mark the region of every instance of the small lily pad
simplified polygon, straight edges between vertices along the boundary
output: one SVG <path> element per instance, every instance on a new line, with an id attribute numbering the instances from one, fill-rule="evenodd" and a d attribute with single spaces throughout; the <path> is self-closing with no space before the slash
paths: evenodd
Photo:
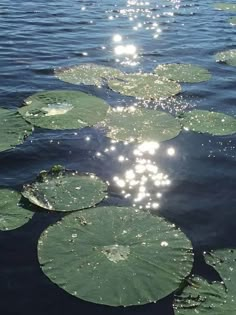
<path id="1" fill-rule="evenodd" d="M 67 68 L 55 70 L 55 74 L 57 78 L 63 81 L 74 84 L 78 85 L 82 84 L 87 85 L 94 85 L 99 87 L 103 85 L 106 81 L 113 78 L 117 78 L 124 75 L 123 74 L 120 70 L 111 67 L 103 66 L 95 64 L 82 64 L 80 65 Z"/>
<path id="2" fill-rule="evenodd" d="M 217 135 L 221 136 L 226 135 L 230 135 L 236 133 L 236 119 L 233 117 L 222 113 L 206 111 L 207 110 L 192 110 L 192 111 L 184 113 L 181 116 L 180 122 L 186 130 L 190 130 L 201 133 L 208 133 L 213 135 Z"/>
<path id="3" fill-rule="evenodd" d="M 33 183 L 29 185 L 25 185 L 22 194 L 26 198 L 32 203 L 42 208 L 50 210 L 61 211 L 71 211 L 78 210 L 95 206 L 98 203 L 106 196 L 107 185 L 99 178 L 92 174 L 78 174 L 77 172 L 73 172 L 61 170 L 53 170 L 47 172 L 43 170 L 37 180 Z"/>
<path id="4" fill-rule="evenodd" d="M 232 17 L 228 20 L 231 25 L 236 25 L 236 17 L 234 17 L 236 16 Z"/>
<path id="5" fill-rule="evenodd" d="M 173 80 L 177 82 L 196 83 L 200 82 L 207 81 L 211 79 L 211 75 L 209 71 L 206 69 L 196 65 L 188 64 L 162 64 L 164 65 L 159 65 L 155 70 L 154 72 L 159 76 L 164 77 L 168 79 Z"/>
<path id="6" fill-rule="evenodd" d="M 124 306 L 144 304 L 162 299 L 177 289 L 183 278 L 187 276 L 191 270 L 193 259 L 190 242 L 182 232 L 163 219 L 133 208 L 119 207 L 100 207 L 70 214 L 57 223 L 49 227 L 41 236 L 38 243 L 38 255 L 42 270 L 53 282 L 69 293 L 84 300 L 100 304 L 115 306 Z"/>
<path id="7" fill-rule="evenodd" d="M 232 307 L 229 307 L 228 302 L 226 304 L 227 294 L 224 286 L 222 283 L 218 282 L 209 283 L 204 279 L 200 277 L 195 277 L 189 281 L 189 285 L 186 287 L 181 295 L 175 295 L 174 305 L 175 313 L 177 315 L 193 315 L 197 314 L 216 315 L 222 315 L 231 314 L 226 311 L 233 311 Z"/>
<path id="8" fill-rule="evenodd" d="M 15 229 L 23 225 L 29 221 L 32 217 L 34 213 L 26 209 L 20 204 L 21 194 L 15 191 L 7 189 L 0 189 L 0 230 L 4 231 L 11 230 Z"/>
<path id="9" fill-rule="evenodd" d="M 232 50 L 227 50 L 216 54 L 215 57 L 216 61 L 219 62 L 225 63 L 231 66 L 236 66 L 236 49 L 230 49 Z"/>
<path id="10" fill-rule="evenodd" d="M 177 136 L 181 132 L 181 127 L 178 120 L 171 115 L 165 112 L 161 111 L 131 107 L 125 108 L 119 107 L 116 109 L 110 110 L 107 115 L 104 125 L 109 129 L 108 136 L 115 140 L 124 141 L 135 141 L 140 142 L 152 140 L 157 141 L 163 141 L 171 139 Z"/>
<path id="11" fill-rule="evenodd" d="M 215 9 L 220 10 L 228 11 L 232 12 L 236 12 L 236 4 L 234 3 L 215 3 L 214 6 Z"/>
<path id="12" fill-rule="evenodd" d="M 101 99 L 82 92 L 61 90 L 54 91 L 40 92 L 29 97 L 24 101 L 25 105 L 18 110 L 25 120 L 41 128 L 56 129 L 79 129 L 84 127 L 93 125 L 104 118 L 109 107 L 107 103 Z"/>
<path id="13" fill-rule="evenodd" d="M 32 132 L 32 126 L 23 119 L 17 112 L 1 108 L 0 109 L 0 132 L 1 136 L 0 141 L 0 152 L 6 150 L 13 148 L 18 145 L 23 143 L 26 137 L 30 135 Z"/>
<path id="14" fill-rule="evenodd" d="M 132 74 L 124 75 L 122 78 L 118 79 L 109 80 L 108 83 L 109 88 L 118 93 L 128 96 L 132 96 L 140 99 L 151 100 L 155 100 L 164 99 L 177 94 L 181 92 L 181 87 L 178 83 L 150 74 L 143 74 Z"/>

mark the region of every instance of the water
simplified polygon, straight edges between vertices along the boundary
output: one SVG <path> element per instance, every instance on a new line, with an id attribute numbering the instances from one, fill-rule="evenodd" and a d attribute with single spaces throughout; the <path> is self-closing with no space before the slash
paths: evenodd
<path id="1" fill-rule="evenodd" d="M 113 106 L 133 104 L 134 99 L 120 96 L 106 88 L 101 89 L 90 86 L 75 86 L 61 82 L 52 74 L 55 68 L 90 62 L 115 67 L 127 72 L 152 71 L 158 64 L 175 62 L 192 63 L 204 66 L 213 74 L 213 78 L 208 82 L 196 84 L 184 84 L 182 93 L 173 100 L 151 103 L 152 107 L 175 113 L 185 109 L 195 108 L 219 111 L 236 116 L 235 68 L 215 62 L 213 55 L 219 51 L 235 48 L 236 30 L 227 21 L 233 14 L 212 10 L 213 0 L 201 1 L 176 0 L 168 1 L 115 1 L 108 0 L 66 1 L 6 1 L 1 1 L 0 12 L 1 34 L 0 66 L 1 72 L 0 99 L 2 107 L 11 109 L 19 107 L 27 96 L 39 91 L 58 89 L 81 90 L 105 99 Z M 154 155 L 141 151 L 150 161 L 149 172 L 156 166 L 171 182 L 157 189 L 149 182 L 146 188 L 151 196 L 156 196 L 153 209 L 182 228 L 197 250 L 235 246 L 235 215 L 236 193 L 235 171 L 236 135 L 220 137 L 185 132 L 176 138 L 161 144 Z M 110 197 L 105 204 L 122 205 L 132 203 L 134 195 L 123 197 L 121 185 L 113 178 L 126 179 L 126 171 L 136 169 L 137 157 L 134 153 L 137 147 L 120 143 L 112 144 L 102 129 L 86 128 L 76 133 L 71 131 L 48 131 L 36 129 L 32 136 L 22 145 L 13 150 L 0 153 L 0 186 L 20 189 L 22 185 L 33 180 L 38 172 L 55 164 L 62 164 L 69 168 L 94 173 L 111 183 L 110 190 Z M 40 269 L 37 259 L 37 241 L 40 234 L 50 222 L 56 221 L 54 217 L 37 213 L 31 222 L 18 230 L 0 233 L 1 252 L 0 263 L 1 314 L 76 314 L 86 312 L 101 314 L 172 314 L 170 298 L 158 305 L 154 304 L 126 309 L 113 309 L 103 306 L 95 306 L 68 295 L 47 279 Z M 196 267 L 199 273 L 205 270 L 201 260 L 197 260 Z M 137 204 L 144 207 L 148 205 L 148 198 L 144 198 Z"/>

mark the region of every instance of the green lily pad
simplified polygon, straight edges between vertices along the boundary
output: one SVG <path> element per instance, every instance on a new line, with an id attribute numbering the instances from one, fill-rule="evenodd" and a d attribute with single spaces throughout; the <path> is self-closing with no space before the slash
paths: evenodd
<path id="1" fill-rule="evenodd" d="M 23 225 L 29 221 L 32 217 L 34 213 L 26 209 L 21 205 L 20 204 L 21 194 L 15 191 L 14 191 L 7 189 L 0 189 L 0 230 L 4 231 L 8 230 L 12 230 L 17 228 Z"/>
<path id="2" fill-rule="evenodd" d="M 1 133 L 0 142 L 0 152 L 6 150 L 13 148 L 18 145 L 23 143 L 26 137 L 30 135 L 32 132 L 32 126 L 25 122 L 24 120 L 17 112 L 1 108 L 0 109 L 0 135 Z"/>
<path id="3" fill-rule="evenodd" d="M 205 254 L 205 258 L 206 262 L 214 267 L 220 275 L 227 289 L 227 300 L 226 298 L 227 305 L 227 309 L 225 306 L 224 309 L 229 310 L 235 315 L 236 309 L 235 299 L 236 295 L 236 250 L 232 249 L 219 249 L 221 250 L 216 250 L 209 253 Z M 222 313 L 223 314 L 231 314 L 226 312 Z"/>
<path id="4" fill-rule="evenodd" d="M 70 67 L 72 68 L 67 68 L 55 70 L 55 74 L 57 78 L 63 81 L 74 84 L 78 85 L 82 84 L 89 85 L 94 85 L 99 87 L 103 85 L 106 81 L 107 80 L 118 77 L 123 76 L 123 73 L 119 70 L 111 67 L 103 66 L 95 64 L 81 64 L 81 65 Z"/>
<path id="5" fill-rule="evenodd" d="M 215 57 L 216 61 L 218 62 L 222 62 L 227 64 L 231 66 L 236 66 L 236 49 L 230 49 L 232 50 L 227 50 L 216 54 Z"/>
<path id="6" fill-rule="evenodd" d="M 49 227 L 40 237 L 38 245 L 38 255 L 42 270 L 52 281 L 69 293 L 81 299 L 100 304 L 115 306 L 125 306 L 143 304 L 161 299 L 177 289 L 182 279 L 188 275 L 191 269 L 193 260 L 190 242 L 180 230 L 175 229 L 173 225 L 158 217 L 155 217 L 148 213 L 139 211 L 133 208 L 119 207 L 97 207 L 97 208 L 73 213 L 65 217 L 58 223 Z"/>
<path id="7" fill-rule="evenodd" d="M 231 25 L 236 25 L 236 17 L 232 17 L 228 20 Z"/>
<path id="8" fill-rule="evenodd" d="M 92 174 L 78 174 L 77 172 L 61 171 L 54 171 L 54 169 L 48 172 L 42 171 L 36 182 L 25 186 L 23 190 L 22 195 L 32 203 L 42 208 L 50 210 L 61 211 L 71 211 L 78 210 L 95 206 L 98 203 L 106 196 L 107 185 L 99 178 Z"/>
<path id="9" fill-rule="evenodd" d="M 144 109 L 132 107 L 124 108 L 119 107 L 116 109 L 110 110 L 107 115 L 104 125 L 109 129 L 108 136 L 115 140 L 124 141 L 136 141 L 141 142 L 151 140 L 159 141 L 163 141 L 171 139 L 177 136 L 181 132 L 181 127 L 178 120 L 171 115 L 162 111 L 152 110 L 148 109 Z"/>
<path id="10" fill-rule="evenodd" d="M 174 304 L 175 314 L 182 315 L 194 315 L 198 314 L 215 315 L 222 315 L 231 314 L 226 311 L 233 311 L 233 309 L 226 303 L 227 295 L 224 285 L 222 283 L 218 282 L 209 283 L 204 279 L 200 277 L 195 277 L 191 279 L 189 285 L 186 287 L 181 295 L 176 295 L 175 297 Z"/>
<path id="11" fill-rule="evenodd" d="M 110 89 L 121 94 L 128 96 L 132 96 L 140 99 L 151 100 L 155 100 L 164 99 L 177 94 L 181 91 L 181 87 L 178 83 L 150 74 L 143 74 L 133 74 L 125 75 L 119 79 L 113 79 L 108 81 L 108 85 Z"/>
<path id="12" fill-rule="evenodd" d="M 153 71 L 159 76 L 164 77 L 168 79 L 173 80 L 177 82 L 196 83 L 200 82 L 207 81 L 211 79 L 211 75 L 209 71 L 206 69 L 199 66 L 194 65 L 190 64 L 162 64 L 164 65 L 160 65 Z"/>
<path id="13" fill-rule="evenodd" d="M 185 130 L 190 130 L 201 133 L 208 133 L 214 135 L 230 135 L 236 133 L 236 119 L 233 117 L 222 113 L 206 111 L 207 110 L 193 110 L 182 114 L 180 120 Z"/>
<path id="14" fill-rule="evenodd" d="M 215 3 L 214 6 L 215 9 L 220 10 L 235 12 L 236 10 L 236 4 L 234 3 Z"/>
<path id="15" fill-rule="evenodd" d="M 40 92 L 28 97 L 25 101 L 25 105 L 18 110 L 25 120 L 41 128 L 56 129 L 79 129 L 84 127 L 93 125 L 104 118 L 109 107 L 109 105 L 103 100 L 85 93 L 75 91 L 55 90 L 57 91 Z"/>

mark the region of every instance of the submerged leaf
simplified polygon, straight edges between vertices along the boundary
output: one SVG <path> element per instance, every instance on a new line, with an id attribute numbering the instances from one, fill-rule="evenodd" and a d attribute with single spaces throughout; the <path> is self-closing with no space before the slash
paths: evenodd
<path id="1" fill-rule="evenodd" d="M 108 80 L 108 86 L 114 91 L 120 93 L 127 96 L 133 96 L 137 98 L 148 100 L 153 100 L 164 99 L 171 96 L 178 94 L 181 90 L 181 86 L 177 83 L 151 74 L 138 74 L 131 74 L 125 75 L 119 79 Z"/>
<path id="2" fill-rule="evenodd" d="M 236 133 L 236 119 L 233 117 L 222 113 L 206 111 L 207 110 L 192 110 L 192 111 L 184 113 L 181 116 L 180 121 L 183 126 L 186 130 L 190 130 L 201 133 L 208 133 L 214 135 L 230 135 Z"/>
<path id="3" fill-rule="evenodd" d="M 174 305 L 175 313 L 177 315 L 194 315 L 198 314 L 215 315 L 222 315 L 226 314 L 228 315 L 227 311 L 233 311 L 226 301 L 227 295 L 225 288 L 223 284 L 219 282 L 209 283 L 204 279 L 200 277 L 195 277 L 189 281 L 189 285 L 186 287 L 181 295 L 175 295 Z"/>
<path id="4" fill-rule="evenodd" d="M 137 108 L 133 107 L 123 108 L 118 107 L 117 109 L 110 110 L 107 115 L 104 125 L 109 129 L 108 136 L 115 140 L 124 141 L 136 141 L 140 142 L 153 140 L 154 141 L 163 141 L 171 139 L 177 136 L 181 132 L 181 127 L 177 119 L 171 115 L 162 111 L 146 109 Z"/>
<path id="5" fill-rule="evenodd" d="M 100 87 L 107 80 L 114 78 L 118 78 L 124 74 L 119 70 L 111 67 L 103 66 L 95 64 L 81 64 L 81 65 L 70 67 L 72 68 L 59 69 L 55 71 L 55 74 L 57 78 L 63 81 L 74 84 L 78 85 L 82 84 L 89 85 L 94 85 Z"/>
<path id="6" fill-rule="evenodd" d="M 82 92 L 61 90 L 56 90 L 54 91 L 40 92 L 28 97 L 25 101 L 25 105 L 19 109 L 19 113 L 23 116 L 24 119 L 41 128 L 56 129 L 77 129 L 93 125 L 104 118 L 109 107 L 107 103 L 101 99 Z"/>
<path id="7" fill-rule="evenodd" d="M 236 11 L 236 4 L 234 3 L 215 3 L 214 6 L 215 9 L 220 10 L 224 10 L 234 12 Z"/>
<path id="8" fill-rule="evenodd" d="M 78 210 L 95 206 L 98 203 L 106 196 L 107 185 L 99 178 L 92 174 L 86 174 L 80 175 L 80 174 L 67 171 L 55 171 L 54 167 L 50 172 L 42 171 L 37 181 L 30 185 L 26 185 L 23 190 L 22 195 L 32 203 L 42 208 L 58 211 L 71 211 Z"/>
<path id="9" fill-rule="evenodd" d="M 6 231 L 7 230 L 12 230 L 17 228 L 28 222 L 32 217 L 34 213 L 26 209 L 22 206 L 20 204 L 21 194 L 15 191 L 14 191 L 7 189 L 0 189 L 0 230 Z"/>
<path id="10" fill-rule="evenodd" d="M 232 50 L 227 50 L 216 54 L 215 57 L 216 61 L 218 62 L 222 62 L 227 64 L 231 66 L 236 66 L 236 49 L 230 49 Z"/>
<path id="11" fill-rule="evenodd" d="M 164 77 L 168 79 L 173 80 L 177 82 L 196 83 L 200 82 L 207 81 L 211 78 L 211 76 L 210 72 L 206 69 L 196 65 L 188 64 L 162 64 L 164 65 L 159 65 L 155 70 L 154 72 L 159 76 Z"/>
<path id="12" fill-rule="evenodd" d="M 236 17 L 232 17 L 228 20 L 231 25 L 236 25 Z"/>
<path id="13" fill-rule="evenodd" d="M 13 148 L 17 145 L 22 144 L 27 136 L 29 136 L 32 132 L 32 126 L 26 122 L 24 120 L 17 112 L 1 108 L 0 109 L 0 135 L 1 133 L 0 142 L 0 152 L 6 150 Z"/>
<path id="14" fill-rule="evenodd" d="M 124 305 L 125 306 L 149 303 L 163 298 L 178 288 L 179 284 L 190 272 L 193 260 L 190 242 L 181 231 L 177 229 L 171 224 L 159 217 L 155 217 L 148 213 L 139 211 L 133 208 L 117 207 L 98 207 L 96 208 L 70 214 L 56 224 L 51 226 L 41 235 L 38 245 L 38 255 L 42 270 L 54 282 L 69 293 L 82 299 L 95 303 L 116 306 Z"/>

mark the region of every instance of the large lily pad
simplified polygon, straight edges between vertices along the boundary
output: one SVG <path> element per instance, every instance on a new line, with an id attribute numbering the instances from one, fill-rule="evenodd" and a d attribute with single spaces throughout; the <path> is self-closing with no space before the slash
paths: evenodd
<path id="1" fill-rule="evenodd" d="M 190 130 L 201 133 L 208 133 L 214 135 L 230 135 L 236 133 L 236 119 L 233 117 L 222 113 L 206 111 L 207 110 L 193 110 L 182 114 L 180 120 L 182 124 L 185 129 Z"/>
<path id="2" fill-rule="evenodd" d="M 40 92 L 28 97 L 25 101 L 25 105 L 18 110 L 25 120 L 41 128 L 56 129 L 77 129 L 93 125 L 104 118 L 109 107 L 107 103 L 101 99 L 82 92 L 61 90 L 54 91 Z"/>
<path id="3" fill-rule="evenodd" d="M 123 74 L 120 70 L 113 68 L 105 66 L 103 66 L 95 64 L 81 64 L 81 65 L 70 67 L 72 68 L 67 68 L 55 70 L 55 74 L 57 78 L 63 81 L 74 84 L 78 85 L 82 84 L 89 85 L 94 85 L 99 87 L 103 85 L 106 81 L 107 80 L 118 77 L 123 76 Z"/>
<path id="4" fill-rule="evenodd" d="M 215 315 L 223 315 L 230 314 L 234 309 L 228 305 L 228 300 L 226 304 L 227 294 L 225 288 L 223 284 L 219 282 L 209 283 L 204 279 L 200 277 L 195 277 L 189 281 L 189 285 L 186 287 L 181 295 L 176 295 L 175 297 L 174 304 L 175 314 L 182 315 L 194 315 L 198 314 Z"/>
<path id="5" fill-rule="evenodd" d="M 30 211 L 26 209 L 20 204 L 21 194 L 15 191 L 14 191 L 7 189 L 0 189 L 0 230 L 4 231 L 8 230 L 12 230 L 17 228 L 21 226 L 26 223 L 32 218 L 33 212 Z"/>
<path id="6" fill-rule="evenodd" d="M 108 86 L 114 91 L 122 94 L 128 96 L 133 96 L 140 99 L 151 100 L 155 100 L 164 99 L 177 94 L 181 91 L 181 87 L 178 83 L 150 74 L 143 74 L 133 74 L 125 75 L 120 79 L 114 79 L 108 81 Z"/>
<path id="7" fill-rule="evenodd" d="M 178 82 L 195 83 L 199 82 L 208 81 L 211 77 L 211 76 L 210 72 L 206 69 L 196 65 L 188 64 L 162 64 L 164 65 L 159 65 L 155 70 L 154 72 L 159 76 Z"/>
<path id="8" fill-rule="evenodd" d="M 38 255 L 42 270 L 55 283 L 72 295 L 91 302 L 115 306 L 125 306 L 149 303 L 161 299 L 177 289 L 182 279 L 188 275 L 192 266 L 192 256 L 190 242 L 180 230 L 175 229 L 173 225 L 158 217 L 155 217 L 148 213 L 139 211 L 133 208 L 113 207 L 97 207 L 97 208 L 73 213 L 65 217 L 58 223 L 49 227 L 41 236 L 38 245 Z"/>
<path id="9" fill-rule="evenodd" d="M 220 10 L 228 11 L 232 12 L 236 12 L 236 4 L 234 3 L 215 3 L 214 6 L 215 9 Z"/>
<path id="10" fill-rule="evenodd" d="M 8 150 L 9 149 L 13 148 L 17 145 L 22 144 L 27 136 L 29 136 L 32 132 L 32 126 L 23 120 L 23 119 L 17 112 L 8 110 L 6 109 L 0 108 L 0 136 L 1 134 L 0 141 L 0 151 Z"/>
<path id="11" fill-rule="evenodd" d="M 232 50 L 227 50 L 216 54 L 215 57 L 216 61 L 218 62 L 222 62 L 227 64 L 231 66 L 236 66 L 236 49 L 230 49 Z"/>
<path id="12" fill-rule="evenodd" d="M 107 185 L 99 178 L 92 174 L 79 174 L 75 172 L 63 171 L 62 170 L 56 171 L 53 168 L 50 172 L 42 171 L 36 182 L 35 182 L 30 185 L 26 185 L 23 190 L 22 195 L 32 203 L 42 208 L 58 211 L 71 211 L 78 210 L 95 206 L 98 203 L 106 196 Z"/>
<path id="13" fill-rule="evenodd" d="M 136 141 L 140 142 L 152 140 L 159 141 L 163 141 L 168 140 L 177 136 L 181 132 L 181 127 L 177 119 L 171 115 L 162 111 L 152 110 L 132 107 L 128 108 L 121 108 L 110 110 L 107 115 L 104 125 L 109 128 L 108 136 L 115 140 L 124 141 Z"/>

